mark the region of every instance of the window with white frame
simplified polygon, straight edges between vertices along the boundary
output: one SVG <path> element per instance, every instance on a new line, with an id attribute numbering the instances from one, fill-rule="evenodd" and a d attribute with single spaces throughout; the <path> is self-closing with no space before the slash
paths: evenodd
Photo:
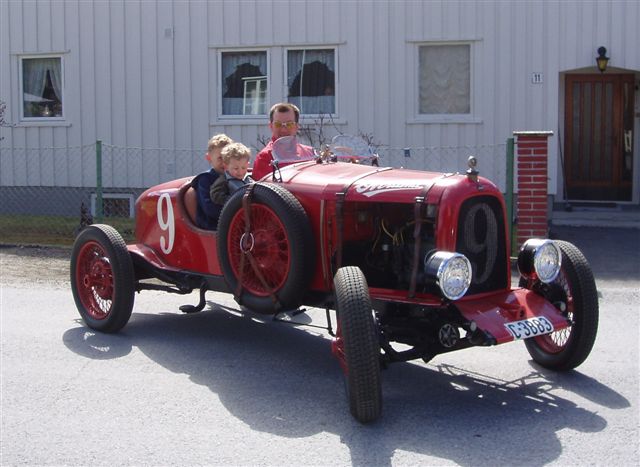
<path id="1" fill-rule="evenodd" d="M 335 49 L 307 49 L 297 50 L 289 49 L 287 53 L 287 83 L 288 93 L 287 100 L 297 106 L 302 114 L 334 114 L 336 105 L 335 100 Z"/>
<path id="2" fill-rule="evenodd" d="M 234 51 L 221 53 L 221 74 L 222 116 L 245 115 L 265 115 L 267 111 L 268 82 L 267 63 L 267 51 Z"/>
<path id="3" fill-rule="evenodd" d="M 262 115 L 266 114 L 266 102 L 267 80 L 267 76 L 260 76 L 256 77 L 248 77 L 242 78 L 244 82 L 243 103 L 243 113 L 246 115 Z"/>
<path id="4" fill-rule="evenodd" d="M 63 119 L 63 96 L 64 82 L 62 56 L 41 56 L 27 57 L 20 57 L 20 69 L 21 77 L 20 81 L 22 101 L 21 115 L 22 119 L 32 120 L 41 119 Z"/>
<path id="5" fill-rule="evenodd" d="M 432 44 L 419 46 L 419 62 L 418 83 L 419 91 L 418 114 L 440 115 L 447 114 L 467 115 L 471 113 L 471 48 L 469 44 Z"/>

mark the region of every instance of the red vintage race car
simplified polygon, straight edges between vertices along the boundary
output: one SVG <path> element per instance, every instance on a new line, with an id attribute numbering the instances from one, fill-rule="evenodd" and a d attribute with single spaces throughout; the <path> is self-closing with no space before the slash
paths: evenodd
<path id="1" fill-rule="evenodd" d="M 326 308 L 327 330 L 333 337 L 331 349 L 344 371 L 350 412 L 363 424 L 379 418 L 382 408 L 381 372 L 389 363 L 417 359 L 428 361 L 436 355 L 475 346 L 491 346 L 523 339 L 532 359 L 544 367 L 556 370 L 570 370 L 585 361 L 594 344 L 598 323 L 597 289 L 588 262 L 574 244 L 535 238 L 523 244 L 517 259 L 521 277 L 519 287 L 511 288 L 510 248 L 503 195 L 491 181 L 478 176 L 473 159 L 466 173 L 437 173 L 341 162 L 339 158 L 302 149 L 295 141 L 283 139 L 275 144 L 273 173 L 235 193 L 222 209 L 217 232 L 197 229 L 190 214 L 189 177 L 149 188 L 136 202 L 136 242 L 127 246 L 117 231 L 106 225 L 90 225 L 77 236 L 71 259 L 71 279 L 74 299 L 86 325 L 101 332 L 117 332 L 131 317 L 135 291 L 150 289 L 181 293 L 200 290 L 200 304 L 180 307 L 185 313 L 203 310 L 206 291 L 231 292 L 238 304 L 254 312 L 277 315 L 304 306 Z"/>

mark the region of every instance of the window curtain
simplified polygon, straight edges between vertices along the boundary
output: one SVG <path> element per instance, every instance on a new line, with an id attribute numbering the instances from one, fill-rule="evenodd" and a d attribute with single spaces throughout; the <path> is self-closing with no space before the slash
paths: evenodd
<path id="1" fill-rule="evenodd" d="M 38 97 L 42 97 L 45 89 L 48 72 L 49 74 L 55 95 L 60 103 L 62 100 L 62 87 L 61 66 L 59 57 L 58 58 L 23 59 L 23 84 L 24 92 Z"/>
<path id="2" fill-rule="evenodd" d="M 232 53 L 222 53 L 222 102 L 223 106 L 222 113 L 225 115 L 243 115 L 243 98 L 244 86 L 243 77 L 258 76 L 267 76 L 267 57 L 266 52 L 232 52 Z"/>
<path id="3" fill-rule="evenodd" d="M 419 51 L 419 114 L 470 114 L 470 45 L 443 45 L 441 46 L 420 46 Z"/>
<path id="4" fill-rule="evenodd" d="M 289 50 L 287 57 L 287 73 L 288 101 L 298 106 L 302 114 L 331 114 L 335 112 L 335 55 L 334 50 L 330 49 L 315 50 Z"/>
<path id="5" fill-rule="evenodd" d="M 51 65 L 48 70 L 50 75 L 51 82 L 55 93 L 59 101 L 62 101 L 62 84 L 61 63 L 60 59 L 51 59 L 55 64 L 55 66 Z"/>

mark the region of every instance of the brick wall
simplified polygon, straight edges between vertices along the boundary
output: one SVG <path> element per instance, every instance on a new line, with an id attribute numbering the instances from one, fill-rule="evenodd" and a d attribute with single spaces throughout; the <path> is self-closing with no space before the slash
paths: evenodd
<path id="1" fill-rule="evenodd" d="M 548 235 L 548 218 L 547 197 L 548 175 L 548 139 L 553 133 L 549 131 L 534 132 L 530 131 L 514 131 L 517 158 L 516 175 L 518 183 L 518 190 L 516 210 L 517 224 L 517 242 L 518 248 L 529 238 L 536 237 L 545 239 Z"/>

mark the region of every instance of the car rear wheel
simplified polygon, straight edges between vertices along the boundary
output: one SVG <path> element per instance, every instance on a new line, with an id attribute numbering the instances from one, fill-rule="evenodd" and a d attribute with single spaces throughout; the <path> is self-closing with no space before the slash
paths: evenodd
<path id="1" fill-rule="evenodd" d="M 108 333 L 118 332 L 127 323 L 131 315 L 134 301 L 134 271 L 132 261 L 124 241 L 115 229 L 107 225 L 95 224 L 87 227 L 76 237 L 71 256 L 71 272 L 70 276 L 73 296 L 80 315 L 88 326 L 96 330 Z"/>
<path id="2" fill-rule="evenodd" d="M 556 241 L 562 253 L 562 261 L 561 270 L 557 278 L 550 284 L 543 284 L 538 281 L 532 281 L 520 278 L 520 286 L 533 290 L 558 307 L 572 323 L 569 327 L 544 335 L 525 340 L 526 347 L 534 361 L 546 368 L 557 370 L 568 370 L 577 367 L 588 357 L 594 344 L 597 332 L 599 316 L 598 297 L 594 277 L 587 261 L 578 248 L 568 242 Z"/>
<path id="3" fill-rule="evenodd" d="M 366 279 L 358 267 L 344 267 L 339 269 L 334 278 L 334 282 L 337 317 L 337 326 L 336 337 L 332 344 L 333 353 L 338 359 L 343 369 L 351 414 L 361 423 L 371 422 L 379 418 L 382 410 L 382 398 L 380 360 L 380 347 L 376 323 L 372 308 Z"/>
<path id="4" fill-rule="evenodd" d="M 309 285 L 314 269 L 314 242 L 310 224 L 305 211 L 297 199 L 287 190 L 277 185 L 258 183 L 251 187 L 248 201 L 244 201 L 245 190 L 240 190 L 232 196 L 223 208 L 218 225 L 218 256 L 226 281 L 239 304 L 260 313 L 274 313 L 282 309 L 293 309 L 299 306 Z"/>

